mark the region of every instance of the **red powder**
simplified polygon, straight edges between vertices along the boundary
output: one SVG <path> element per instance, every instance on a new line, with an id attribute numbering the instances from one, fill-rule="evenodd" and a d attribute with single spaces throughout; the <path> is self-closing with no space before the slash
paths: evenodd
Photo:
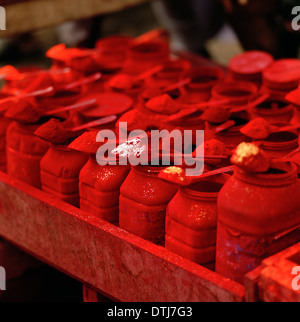
<path id="1" fill-rule="evenodd" d="M 241 129 L 241 133 L 253 139 L 259 140 L 268 138 L 271 133 L 271 128 L 269 124 L 263 119 L 262 118 L 258 118 L 254 120 L 249 122 L 246 126 Z"/>
<path id="2" fill-rule="evenodd" d="M 149 100 L 155 97 L 161 96 L 162 92 L 158 87 L 152 86 L 153 87 L 148 87 L 142 94 L 142 98 L 146 100 Z"/>
<path id="3" fill-rule="evenodd" d="M 119 74 L 112 78 L 109 82 L 109 86 L 112 88 L 123 90 L 125 90 L 132 89 L 134 85 L 134 80 L 132 76 L 124 74 Z"/>
<path id="4" fill-rule="evenodd" d="M 210 155 L 211 156 L 227 156 L 231 155 L 231 152 L 226 148 L 225 144 L 215 139 L 213 139 L 204 142 L 204 155 L 206 156 Z M 209 159 L 205 159 L 205 164 L 207 164 L 217 166 L 221 163 L 223 162 L 223 160 Z M 197 148 L 194 153 L 194 156 L 198 155 L 197 154 Z"/>
<path id="5" fill-rule="evenodd" d="M 98 132 L 96 131 L 87 131 L 79 137 L 72 142 L 69 146 L 69 148 L 78 151 L 90 154 L 95 154 L 98 150 L 102 143 L 97 143 L 96 140 Z"/>
<path id="6" fill-rule="evenodd" d="M 182 109 L 182 106 L 174 100 L 167 94 L 165 94 L 160 96 L 153 98 L 146 103 L 146 107 L 150 110 L 152 111 L 160 114 L 171 115 L 177 112 Z"/>
<path id="7" fill-rule="evenodd" d="M 224 108 L 215 106 L 216 107 L 211 107 L 206 110 L 203 114 L 201 118 L 202 119 L 210 123 L 216 124 L 220 124 L 224 123 L 228 121 L 230 117 L 230 112 Z"/>
<path id="8" fill-rule="evenodd" d="M 270 169 L 271 163 L 270 159 L 269 159 L 259 147 L 251 143 L 241 143 L 235 151 L 230 161 L 246 172 L 255 173 L 261 173 L 266 172 Z"/>
<path id="9" fill-rule="evenodd" d="M 21 99 L 17 101 L 9 104 L 12 106 L 10 106 L 5 115 L 8 118 L 23 124 L 32 124 L 37 123 L 40 119 L 42 112 L 33 102 L 32 100 L 26 99 Z"/>
<path id="10" fill-rule="evenodd" d="M 63 144 L 72 136 L 72 132 L 66 129 L 64 124 L 62 124 L 59 120 L 55 119 L 51 119 L 51 120 L 44 124 L 36 130 L 35 135 L 36 135 L 45 140 L 54 144 Z"/>

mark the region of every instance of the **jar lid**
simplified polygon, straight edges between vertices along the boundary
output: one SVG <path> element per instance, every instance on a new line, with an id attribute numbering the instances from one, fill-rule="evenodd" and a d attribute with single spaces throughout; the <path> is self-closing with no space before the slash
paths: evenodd
<path id="1" fill-rule="evenodd" d="M 269 87 L 281 90 L 286 89 L 293 89 L 298 87 L 300 80 L 300 60 L 296 59 L 282 59 L 277 61 L 276 61 L 263 72 L 263 77 L 265 85 Z"/>
<path id="2" fill-rule="evenodd" d="M 82 115 L 93 118 L 98 118 L 113 115 L 119 115 L 127 111 L 131 108 L 133 104 L 133 100 L 128 96 L 123 94 L 115 93 L 103 93 L 99 94 L 92 94 L 83 98 L 83 100 L 97 99 L 96 105 L 85 110 L 81 112 Z"/>
<path id="3" fill-rule="evenodd" d="M 229 66 L 230 70 L 233 72 L 238 74 L 249 75 L 249 74 L 254 75 L 262 73 L 274 60 L 274 58 L 269 54 L 265 52 L 259 51 L 249 51 L 235 57 L 230 61 Z"/>

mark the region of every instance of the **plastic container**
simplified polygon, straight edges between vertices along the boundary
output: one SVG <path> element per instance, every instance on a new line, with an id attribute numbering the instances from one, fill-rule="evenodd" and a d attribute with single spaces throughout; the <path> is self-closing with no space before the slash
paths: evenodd
<path id="1" fill-rule="evenodd" d="M 224 78 L 225 74 L 223 70 L 218 68 L 202 67 L 194 68 L 186 74 L 186 78 L 191 78 L 191 83 L 184 87 L 184 93 L 182 99 L 183 102 L 187 104 L 196 104 L 201 102 L 210 101 L 212 94 L 212 88 L 215 86 Z"/>
<path id="2" fill-rule="evenodd" d="M 224 104 L 224 106 L 241 106 L 249 103 L 253 99 L 254 99 L 257 94 L 258 90 L 257 86 L 252 83 L 246 82 L 227 82 L 215 86 L 212 90 L 212 100 L 228 100 L 228 104 Z"/>
<path id="3" fill-rule="evenodd" d="M 159 179 L 157 174 L 165 168 L 156 167 L 138 166 L 133 168 L 121 188 L 120 203 L 120 227 L 123 229 L 158 245 L 164 245 L 165 239 L 165 230 L 166 210 L 169 203 L 177 192 L 178 188 Z"/>
<path id="4" fill-rule="evenodd" d="M 157 87 L 161 89 L 163 89 L 168 86 L 175 84 L 183 78 L 184 78 L 185 74 L 189 71 L 191 67 L 191 63 L 185 60 L 182 59 L 178 60 L 170 61 L 164 64 L 164 66 L 163 70 L 159 72 L 154 75 L 148 80 L 147 85 L 150 87 Z"/>
<path id="5" fill-rule="evenodd" d="M 243 283 L 245 274 L 255 269 L 261 264 L 262 260 L 300 241 L 299 227 L 300 221 L 300 215 L 299 188 L 297 167 L 291 164 L 287 164 L 262 174 L 252 174 L 244 172 L 238 168 L 220 192 L 218 200 L 218 216 L 216 272 L 237 282 Z"/>
<path id="6" fill-rule="evenodd" d="M 128 51 L 126 60 L 124 64 L 123 71 L 125 73 L 134 75 L 138 75 L 145 71 L 149 70 L 151 68 L 168 62 L 169 58 L 169 47 L 168 43 L 163 42 L 159 41 L 151 41 L 147 42 L 141 43 L 136 43 L 132 45 Z"/>
<path id="7" fill-rule="evenodd" d="M 6 154 L 7 158 L 7 171 L 10 176 L 26 183 L 40 189 L 41 188 L 40 165 L 41 160 L 48 150 L 50 144 L 46 142 L 34 135 L 34 133 L 40 125 L 25 125 L 14 122 L 8 127 L 6 136 L 7 146 Z"/>
<path id="8" fill-rule="evenodd" d="M 237 118 L 230 118 L 236 122 L 236 125 L 224 131 L 217 133 L 214 134 L 214 138 L 223 143 L 230 149 L 233 149 L 237 147 L 240 143 L 245 142 L 249 142 L 252 140 L 248 138 L 243 134 L 242 134 L 240 130 L 249 122 L 246 118 L 235 117 Z"/>
<path id="9" fill-rule="evenodd" d="M 252 109 L 251 113 L 253 118 L 262 118 L 266 121 L 271 124 L 282 123 L 289 123 L 292 119 L 294 115 L 294 106 L 288 103 L 284 100 L 276 100 L 270 99 L 263 103 Z"/>
<path id="10" fill-rule="evenodd" d="M 265 52 L 259 51 L 248 51 L 234 57 L 229 63 L 229 69 L 231 78 L 236 81 L 243 81 L 252 82 L 258 85 L 261 85 L 262 79 L 262 75 L 263 71 L 267 68 L 273 63 L 274 59 L 271 55 Z"/>
<path id="11" fill-rule="evenodd" d="M 272 134 L 265 140 L 260 141 L 260 148 L 269 156 L 275 158 L 282 158 L 288 155 L 299 147 L 299 136 L 297 132 L 282 132 L 280 133 L 276 133 Z"/>
<path id="12" fill-rule="evenodd" d="M 172 200 L 167 208 L 166 227 L 166 238 L 165 247 L 171 251 L 181 256 L 199 264 L 210 268 L 214 268 L 216 250 L 217 222 L 218 218 L 217 207 L 217 202 L 218 194 L 223 186 L 222 182 L 206 181 L 204 179 L 202 183 L 186 188 L 182 188 Z"/>
<path id="13" fill-rule="evenodd" d="M 91 155 L 87 163 L 80 172 L 79 180 L 80 196 L 80 208 L 84 211 L 113 224 L 118 225 L 119 221 L 119 204 L 120 188 L 130 171 L 130 166 L 100 166 L 96 161 L 95 156 Z"/>
<path id="14" fill-rule="evenodd" d="M 82 153 L 70 149 L 65 146 L 59 145 L 52 145 L 41 161 L 40 168 L 41 166 L 41 176 L 42 190 L 53 195 L 62 200 L 76 207 L 79 207 L 79 173 L 88 160 L 88 156 Z"/>
<path id="15" fill-rule="evenodd" d="M 127 52 L 133 42 L 133 38 L 123 35 L 118 35 L 114 36 L 111 36 L 100 39 L 96 44 L 97 54 L 95 58 L 97 62 L 100 67 L 101 71 L 110 72 L 116 72 L 121 70 L 125 62 L 127 56 Z"/>

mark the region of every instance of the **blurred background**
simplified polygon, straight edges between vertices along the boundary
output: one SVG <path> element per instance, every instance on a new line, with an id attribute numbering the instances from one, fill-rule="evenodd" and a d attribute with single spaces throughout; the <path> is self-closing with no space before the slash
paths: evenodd
<path id="1" fill-rule="evenodd" d="M 92 47 L 98 38 L 114 34 L 126 34 L 132 36 L 137 36 L 154 28 L 163 27 L 169 30 L 172 36 L 172 47 L 176 49 L 183 49 L 195 52 L 210 58 L 219 63 L 226 65 L 231 58 L 246 49 L 260 49 L 272 53 L 275 58 L 299 56 L 299 33 L 291 30 L 291 22 L 294 17 L 291 13 L 293 7 L 298 3 L 294 0 L 162 0 L 152 1 L 115 13 L 75 22 L 68 22 L 62 25 L 22 34 L 0 39 L 0 65 L 10 64 L 25 65 L 33 62 L 44 66 L 50 63 L 44 57 L 45 51 L 55 44 L 63 42 L 71 46 Z M 15 0 L 9 1 L 0 1 L 0 5 L 4 5 Z"/>

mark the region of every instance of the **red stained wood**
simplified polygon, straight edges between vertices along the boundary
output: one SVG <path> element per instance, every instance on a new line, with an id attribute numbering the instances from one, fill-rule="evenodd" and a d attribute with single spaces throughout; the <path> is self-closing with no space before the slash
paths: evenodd
<path id="1" fill-rule="evenodd" d="M 150 243 L 132 235 L 114 226 L 64 203 L 49 195 L 0 173 L 0 236 L 41 260 L 75 278 L 86 285 L 92 286 L 94 290 L 120 301 L 150 302 L 154 301 L 179 302 L 215 301 L 236 302 L 243 301 L 245 292 L 244 287 L 198 265 L 181 258 L 163 248 Z"/>

